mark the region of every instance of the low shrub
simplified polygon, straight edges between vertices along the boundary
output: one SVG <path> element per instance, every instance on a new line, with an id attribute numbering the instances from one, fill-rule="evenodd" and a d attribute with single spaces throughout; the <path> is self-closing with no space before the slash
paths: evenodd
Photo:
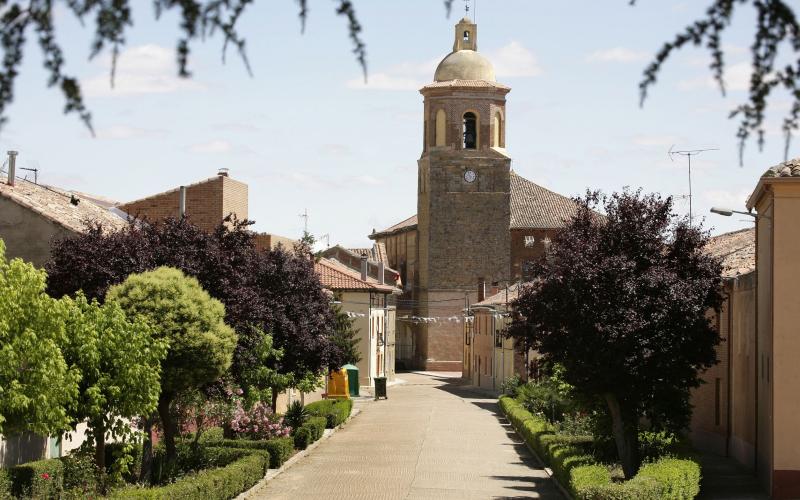
<path id="1" fill-rule="evenodd" d="M 302 427 L 311 415 L 308 410 L 301 401 L 294 401 L 289 405 L 284 414 L 284 423 L 292 428 L 293 432 Z"/>
<path id="2" fill-rule="evenodd" d="M 92 456 L 88 453 L 82 452 L 76 452 L 64 457 L 59 458 L 63 466 L 63 488 L 67 497 L 82 498 L 93 496 L 97 493 L 99 485 L 98 482 L 99 471 Z"/>
<path id="3" fill-rule="evenodd" d="M 307 426 L 303 426 L 295 431 L 293 438 L 294 443 L 294 447 L 299 450 L 305 450 L 308 446 L 310 444 L 314 442 L 312 431 Z"/>
<path id="4" fill-rule="evenodd" d="M 330 399 L 318 401 L 305 406 L 311 415 L 325 417 L 327 420 L 326 424 L 327 428 L 334 428 L 342 424 L 349 417 L 352 410 L 353 401 L 349 399 L 333 400 Z"/>
<path id="5" fill-rule="evenodd" d="M 243 439 L 230 439 L 224 440 L 217 446 L 231 448 L 239 448 L 249 450 L 267 450 L 270 456 L 269 463 L 269 468 L 279 468 L 292 454 L 294 450 L 294 440 L 290 437 L 284 437 L 280 438 L 275 438 L 268 440 L 254 441 Z"/>
<path id="6" fill-rule="evenodd" d="M 327 419 L 324 417 L 310 417 L 304 425 L 312 430 L 313 436 L 313 441 L 319 440 L 323 435 L 327 425 Z"/>
<path id="7" fill-rule="evenodd" d="M 284 437 L 282 438 L 276 438 L 266 441 L 268 450 L 270 454 L 270 459 L 269 468 L 280 468 L 292 454 L 294 450 L 294 440 L 290 437 Z"/>
<path id="8" fill-rule="evenodd" d="M 212 445 L 221 441 L 224 439 L 224 429 L 221 427 L 210 427 L 210 428 L 203 430 L 200 434 L 198 441 L 199 444 Z"/>
<path id="9" fill-rule="evenodd" d="M 7 500 L 12 498 L 11 493 L 11 481 L 9 471 L 6 469 L 0 469 L 0 500 Z"/>
<path id="10" fill-rule="evenodd" d="M 250 453 L 224 467 L 202 471 L 188 475 L 171 484 L 162 487 L 148 488 L 137 486 L 129 487 L 114 491 L 109 498 L 116 499 L 131 499 L 150 500 L 176 498 L 201 498 L 205 500 L 227 500 L 233 498 L 250 488 L 263 478 L 266 472 L 269 460 L 265 454 Z"/>
<path id="11" fill-rule="evenodd" d="M 59 498 L 63 492 L 63 474 L 64 470 L 63 463 L 58 459 L 47 459 L 23 464 L 15 466 L 10 469 L 11 491 L 13 496 L 29 498 Z"/>
<path id="12" fill-rule="evenodd" d="M 501 396 L 499 406 L 517 431 L 540 458 L 549 464 L 559 482 L 579 500 L 647 500 L 666 499 L 677 500 L 692 499 L 699 493 L 700 477 L 700 466 L 694 461 L 667 457 L 642 466 L 636 476 L 629 481 L 614 483 L 606 466 L 599 464 L 589 452 L 593 447 L 591 436 L 576 436 L 556 434 L 555 427 L 542 417 L 534 415 L 525 409 L 518 401 L 506 396 Z"/>

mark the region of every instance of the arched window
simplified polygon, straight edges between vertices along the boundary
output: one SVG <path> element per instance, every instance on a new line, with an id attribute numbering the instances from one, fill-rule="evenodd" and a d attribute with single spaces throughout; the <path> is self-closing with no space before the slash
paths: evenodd
<path id="1" fill-rule="evenodd" d="M 478 144 L 477 127 L 477 119 L 475 114 L 471 112 L 467 112 L 463 117 L 463 149 L 476 149 Z"/>
<path id="2" fill-rule="evenodd" d="M 492 146 L 498 148 L 502 147 L 502 141 L 501 143 L 502 135 L 502 119 L 499 112 L 497 112 L 494 117 L 493 130 L 493 137 Z"/>
<path id="3" fill-rule="evenodd" d="M 434 145 L 437 147 L 442 147 L 446 145 L 446 114 L 444 110 L 439 109 L 436 114 L 435 140 Z"/>
<path id="4" fill-rule="evenodd" d="M 467 42 L 470 40 L 470 32 L 467 30 L 466 29 L 463 33 L 463 39 L 466 43 Z"/>

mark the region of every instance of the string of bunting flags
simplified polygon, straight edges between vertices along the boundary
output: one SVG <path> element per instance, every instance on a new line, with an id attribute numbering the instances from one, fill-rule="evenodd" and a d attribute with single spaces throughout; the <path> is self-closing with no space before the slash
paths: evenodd
<path id="1" fill-rule="evenodd" d="M 445 316 L 427 317 L 406 315 L 397 317 L 398 321 L 410 322 L 414 324 L 425 323 L 461 323 L 463 322 L 470 323 L 474 322 L 475 316 Z M 362 318 L 367 317 L 367 313 L 359 313 L 348 311 L 344 311 L 349 318 Z M 491 316 L 497 319 L 510 316 L 510 313 L 493 313 Z"/>

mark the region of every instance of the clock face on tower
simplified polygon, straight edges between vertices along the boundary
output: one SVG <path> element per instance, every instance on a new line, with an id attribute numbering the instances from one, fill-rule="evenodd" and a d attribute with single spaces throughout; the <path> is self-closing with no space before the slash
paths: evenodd
<path id="1" fill-rule="evenodd" d="M 476 173 L 472 170 L 466 170 L 464 174 L 464 180 L 469 183 L 471 183 L 475 181 L 476 177 Z"/>

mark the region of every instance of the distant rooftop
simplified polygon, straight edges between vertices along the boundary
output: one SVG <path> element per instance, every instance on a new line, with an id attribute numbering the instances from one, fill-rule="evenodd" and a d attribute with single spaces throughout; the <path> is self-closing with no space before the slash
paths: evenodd
<path id="1" fill-rule="evenodd" d="M 724 278 L 733 278 L 753 272 L 756 268 L 755 261 L 755 228 L 749 228 L 719 235 L 711 238 L 706 247 L 706 251 L 722 261 Z"/>
<path id="2" fill-rule="evenodd" d="M 107 229 L 118 229 L 127 225 L 127 218 L 124 213 L 112 207 L 108 208 L 100 205 L 102 198 L 66 190 L 53 186 L 38 184 L 18 178 L 14 186 L 8 186 L 7 177 L 4 172 L 0 177 L 0 196 L 13 201 L 74 232 L 83 232 L 86 228 L 86 222 L 100 222 Z M 77 204 L 73 204 L 72 200 L 77 200 Z"/>
<path id="3" fill-rule="evenodd" d="M 365 280 L 361 280 L 361 274 L 333 259 L 321 258 L 315 264 L 315 269 L 320 278 L 322 285 L 326 288 L 333 291 L 374 291 L 386 293 L 391 293 L 395 291 L 400 291 L 395 287 L 388 284 L 380 284 L 376 279 L 369 277 Z"/>

